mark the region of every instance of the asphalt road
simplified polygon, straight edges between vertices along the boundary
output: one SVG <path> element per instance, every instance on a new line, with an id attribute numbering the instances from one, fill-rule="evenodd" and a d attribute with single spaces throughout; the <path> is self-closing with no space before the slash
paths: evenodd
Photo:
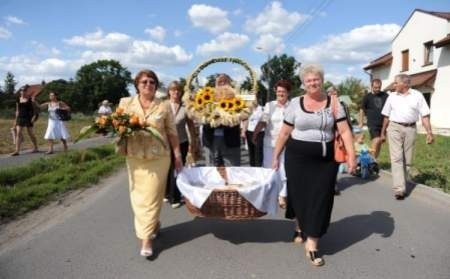
<path id="1" fill-rule="evenodd" d="M 4 154 L 0 155 L 0 167 L 3 168 L 11 167 L 25 164 L 30 161 L 43 157 L 50 157 L 56 154 L 63 152 L 62 144 L 55 144 L 54 149 L 54 153 L 50 155 L 44 154 L 47 150 L 46 146 L 40 146 L 39 148 L 40 152 L 36 153 L 31 153 L 31 150 L 22 150 L 19 156 L 11 156 L 8 154 Z M 70 142 L 68 144 L 68 149 L 84 149 L 88 147 L 111 143 L 114 139 L 107 137 L 96 137 L 94 138 L 86 139 L 74 144 Z"/>
<path id="2" fill-rule="evenodd" d="M 88 194 L 55 206 L 54 215 L 42 222 L 24 235 L 16 238 L 0 247 L 0 279 L 37 278 L 212 278 L 408 278 L 413 279 L 450 278 L 450 196 L 422 186 L 416 187 L 405 201 L 395 201 L 390 190 L 391 177 L 383 173 L 378 179 L 371 181 L 345 176 L 340 179 L 343 185 L 342 195 L 336 197 L 331 226 L 321 242 L 321 250 L 325 255 L 326 266 L 319 268 L 311 266 L 305 257 L 303 245 L 292 244 L 293 223 L 283 218 L 282 210 L 277 216 L 269 216 L 251 221 L 229 221 L 195 218 L 188 213 L 185 207 L 174 209 L 165 204 L 161 214 L 162 234 L 155 244 L 156 256 L 150 260 L 138 256 L 139 244 L 135 237 L 128 193 L 128 182 L 125 169 L 104 181 Z"/>

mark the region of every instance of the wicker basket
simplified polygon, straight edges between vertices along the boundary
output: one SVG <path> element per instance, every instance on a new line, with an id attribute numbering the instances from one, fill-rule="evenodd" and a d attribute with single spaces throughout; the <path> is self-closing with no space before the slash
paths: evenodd
<path id="1" fill-rule="evenodd" d="M 229 189 L 231 190 L 214 190 L 200 209 L 190 203 L 188 199 L 185 199 L 186 206 L 190 213 L 196 216 L 203 217 L 218 218 L 230 220 L 245 220 L 254 219 L 266 215 L 266 213 L 258 210 L 253 205 L 240 195 L 238 191 Z"/>

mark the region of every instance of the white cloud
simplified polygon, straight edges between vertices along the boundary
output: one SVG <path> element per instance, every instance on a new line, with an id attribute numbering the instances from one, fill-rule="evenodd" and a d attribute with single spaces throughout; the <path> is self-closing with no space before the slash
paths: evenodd
<path id="1" fill-rule="evenodd" d="M 210 32 L 216 34 L 225 31 L 231 24 L 230 20 L 228 20 L 227 15 L 227 11 L 222 10 L 219 8 L 202 4 L 196 4 L 192 5 L 188 12 L 189 17 L 194 26 L 206 29 Z"/>
<path id="2" fill-rule="evenodd" d="M 165 36 L 166 34 L 166 30 L 161 26 L 157 26 L 153 28 L 148 28 L 143 31 L 151 36 L 151 38 L 152 38 L 160 42 L 164 41 Z"/>
<path id="3" fill-rule="evenodd" d="M 183 48 L 178 45 L 172 46 L 167 46 L 152 41 L 140 40 L 135 39 L 125 34 L 117 33 L 112 33 L 104 34 L 101 30 L 82 36 L 78 36 L 65 40 L 67 44 L 75 46 L 83 46 L 89 49 L 83 52 L 82 59 L 91 62 L 100 59 L 115 59 L 130 67 L 166 66 L 182 65 L 188 62 L 192 59 L 192 54 L 187 53 Z"/>
<path id="4" fill-rule="evenodd" d="M 66 52 L 70 52 L 70 46 L 75 46 L 75 51 L 71 52 L 71 58 L 61 58 L 59 49 L 52 47 L 48 47 L 41 43 L 34 41 L 30 42 L 28 54 L 9 57 L 0 57 L 0 74 L 7 71 L 13 72 L 19 82 L 28 83 L 35 83 L 44 80 L 49 81 L 62 78 L 65 79 L 73 78 L 77 70 L 83 65 L 88 64 L 100 59 L 113 59 L 118 61 L 132 72 L 136 72 L 143 68 L 154 68 L 163 71 L 165 67 L 179 66 L 187 63 L 192 60 L 193 55 L 184 50 L 181 46 L 177 45 L 173 46 L 168 46 L 147 40 L 139 40 L 131 37 L 125 34 L 114 33 L 104 34 L 100 31 L 80 36 L 75 36 L 64 41 L 69 46 Z M 79 46 L 86 48 L 85 50 L 79 51 Z M 128 47 L 123 47 L 125 41 L 128 43 Z"/>
<path id="5" fill-rule="evenodd" d="M 59 56 L 61 53 L 62 52 L 58 49 L 54 47 L 48 47 L 44 44 L 36 41 L 31 41 L 30 44 L 36 54 L 41 56 L 44 55 L 49 56 L 47 55 L 54 56 Z"/>
<path id="6" fill-rule="evenodd" d="M 104 35 L 102 30 L 100 29 L 95 32 L 86 34 L 82 36 L 75 36 L 71 38 L 63 40 L 68 44 L 75 46 L 80 46 L 93 49 L 97 49 L 115 51 L 126 51 L 129 47 L 131 41 L 131 37 L 125 34 L 116 32 L 110 33 Z"/>
<path id="7" fill-rule="evenodd" d="M 285 44 L 284 44 L 282 39 L 278 37 L 276 37 L 271 34 L 262 34 L 254 44 L 253 46 L 256 51 L 264 53 L 272 53 L 279 54 L 283 52 L 285 48 Z"/>
<path id="8" fill-rule="evenodd" d="M 240 9 L 236 9 L 232 12 L 233 14 L 233 15 L 237 16 L 241 14 L 242 14 L 242 10 Z"/>
<path id="9" fill-rule="evenodd" d="M 258 34 L 271 34 L 276 37 L 280 37 L 288 33 L 294 29 L 299 23 L 303 22 L 309 18 L 309 16 L 295 12 L 290 13 L 282 7 L 282 2 L 274 1 L 269 5 L 265 7 L 264 11 L 254 18 L 250 18 L 246 21 L 245 26 L 246 31 Z"/>
<path id="10" fill-rule="evenodd" d="M 82 64 L 77 63 L 77 61 L 64 60 L 56 58 L 38 59 L 38 58 L 26 55 L 17 55 L 19 56 L 6 57 L 0 58 L 0 68 L 3 71 L 10 71 L 14 74 L 19 86 L 28 83 L 40 83 L 42 80 L 49 81 L 62 78 L 67 79 L 74 76 L 75 72 Z"/>
<path id="11" fill-rule="evenodd" d="M 7 16 L 3 19 L 5 19 L 7 25 L 14 24 L 22 25 L 26 24 L 23 20 L 17 17 L 13 16 Z"/>
<path id="12" fill-rule="evenodd" d="M 10 31 L 5 28 L 0 26 L 0 39 L 6 39 L 10 38 L 12 34 L 11 33 Z"/>
<path id="13" fill-rule="evenodd" d="M 300 61 L 310 61 L 326 63 L 340 63 L 344 64 L 353 63 L 364 63 L 374 58 L 381 53 L 385 52 L 389 47 L 393 38 L 399 31 L 401 27 L 396 24 L 376 24 L 374 25 L 367 25 L 355 28 L 348 32 L 329 36 L 324 40 L 311 46 L 304 48 L 296 48 L 295 52 Z"/>
<path id="14" fill-rule="evenodd" d="M 343 81 L 347 78 L 351 77 L 353 75 L 349 74 L 343 74 L 339 72 L 325 72 L 325 80 L 333 83 L 334 84 L 338 84 Z"/>
<path id="15" fill-rule="evenodd" d="M 249 39 L 247 35 L 234 33 L 225 32 L 209 42 L 201 45 L 197 47 L 197 53 L 203 55 L 209 55 L 213 53 L 220 52 L 230 52 L 240 48 L 247 43 Z"/>

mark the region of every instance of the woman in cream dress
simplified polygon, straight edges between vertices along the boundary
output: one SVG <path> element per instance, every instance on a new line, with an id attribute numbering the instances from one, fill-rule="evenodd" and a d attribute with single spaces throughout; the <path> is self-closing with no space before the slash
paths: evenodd
<path id="1" fill-rule="evenodd" d="M 157 235 L 160 228 L 159 217 L 166 186 L 166 182 L 171 159 L 170 154 L 170 147 L 173 151 L 175 170 L 180 171 L 182 167 L 181 155 L 176 127 L 169 102 L 154 97 L 159 83 L 158 78 L 152 70 L 141 70 L 133 81 L 137 91 L 137 96 L 122 98 L 118 107 L 123 109 L 125 113 L 134 114 L 139 116 L 140 121 L 157 129 L 166 142 L 165 146 L 146 132 L 138 132 L 126 139 L 126 161 L 128 172 L 131 203 L 134 214 L 134 222 L 137 237 L 141 240 L 141 256 L 148 257 L 152 255 L 153 240 Z"/>

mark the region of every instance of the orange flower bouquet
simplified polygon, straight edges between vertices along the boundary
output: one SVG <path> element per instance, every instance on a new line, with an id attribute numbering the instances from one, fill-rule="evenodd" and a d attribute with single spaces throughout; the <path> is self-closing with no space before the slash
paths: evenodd
<path id="1" fill-rule="evenodd" d="M 82 128 L 79 135 L 75 140 L 75 143 L 89 135 L 93 133 L 111 133 L 119 137 L 118 142 L 122 141 L 122 140 L 136 132 L 141 131 L 147 132 L 151 135 L 157 140 L 165 147 L 166 147 L 165 141 L 160 133 L 156 129 L 145 123 L 145 121 L 140 119 L 138 115 L 125 113 L 123 108 L 117 108 L 115 112 L 107 116 L 103 115 L 96 118 L 93 124 Z"/>

